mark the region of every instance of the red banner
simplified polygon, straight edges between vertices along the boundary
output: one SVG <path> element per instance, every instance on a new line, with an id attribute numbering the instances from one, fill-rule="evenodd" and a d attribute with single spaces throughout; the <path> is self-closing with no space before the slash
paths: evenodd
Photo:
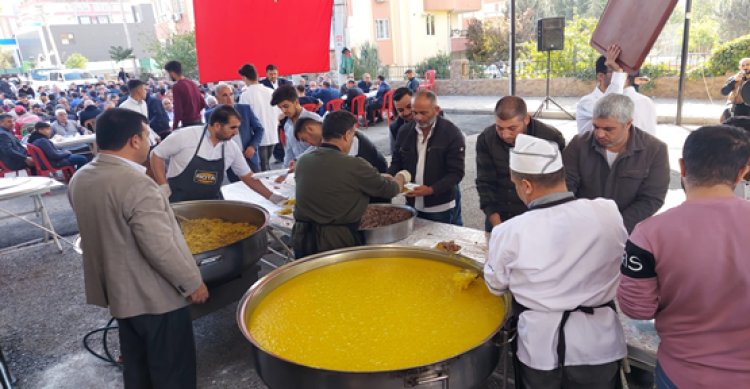
<path id="1" fill-rule="evenodd" d="M 237 70 L 245 63 L 255 64 L 260 76 L 264 76 L 266 64 L 275 64 L 282 75 L 330 71 L 329 49 L 333 0 L 194 0 L 197 59 L 201 83 L 240 79 Z"/>

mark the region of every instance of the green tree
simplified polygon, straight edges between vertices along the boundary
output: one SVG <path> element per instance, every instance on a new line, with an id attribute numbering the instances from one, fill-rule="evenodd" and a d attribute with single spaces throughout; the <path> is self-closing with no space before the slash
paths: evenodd
<path id="1" fill-rule="evenodd" d="M 747 56 L 750 51 L 750 34 L 746 35 L 718 46 L 712 53 L 708 60 L 703 67 L 695 70 L 695 72 L 703 72 L 707 75 L 720 76 L 737 73 L 738 69 L 739 60 Z"/>
<path id="2" fill-rule="evenodd" d="M 196 51 L 195 44 L 195 33 L 191 32 L 183 35 L 173 35 L 163 44 L 157 41 L 152 42 L 147 48 L 153 55 L 155 61 L 161 67 L 171 60 L 178 60 L 182 65 L 183 73 L 186 77 L 194 79 L 198 77 L 198 72 Z"/>
<path id="3" fill-rule="evenodd" d="M 721 0 L 714 3 L 715 14 L 721 24 L 720 36 L 723 42 L 734 39 L 748 33 L 750 29 L 750 7 L 747 0 Z"/>
<path id="4" fill-rule="evenodd" d="M 132 48 L 125 48 L 121 46 L 111 46 L 109 49 L 110 58 L 117 63 L 134 57 Z"/>
<path id="5" fill-rule="evenodd" d="M 79 53 L 72 53 L 65 61 L 65 67 L 71 69 L 85 69 L 88 62 L 88 59 Z"/>
<path id="6" fill-rule="evenodd" d="M 595 71 L 594 64 L 600 54 L 589 45 L 590 38 L 598 22 L 596 18 L 577 18 L 567 22 L 565 32 L 564 50 L 551 52 L 551 77 L 577 77 L 583 79 L 595 79 Z M 547 52 L 538 52 L 536 41 L 529 41 L 518 46 L 518 53 L 521 64 L 518 75 L 522 77 L 535 78 L 545 77 L 546 71 Z"/>
<path id="7" fill-rule="evenodd" d="M 473 19 L 470 23 L 467 29 L 467 41 L 466 57 L 471 61 L 479 63 L 489 63 L 498 61 L 507 58 L 509 46 L 508 39 L 508 24 L 504 21 L 493 20 L 481 21 Z"/>
<path id="8" fill-rule="evenodd" d="M 369 42 L 364 42 L 359 48 L 359 54 L 353 54 L 353 74 L 356 79 L 360 79 L 364 73 L 369 73 L 373 79 L 382 71 L 382 66 L 379 57 L 377 46 Z"/>
<path id="9" fill-rule="evenodd" d="M 436 79 L 446 79 L 450 78 L 450 73 L 449 69 L 451 60 L 450 54 L 440 52 L 436 55 L 428 58 L 416 65 L 415 70 L 416 73 L 422 75 L 428 70 L 436 70 Z"/>
<path id="10" fill-rule="evenodd" d="M 696 20 L 691 26 L 690 30 L 689 45 L 690 52 L 697 53 L 710 53 L 716 43 L 719 28 L 719 24 L 717 21 L 707 18 Z"/>

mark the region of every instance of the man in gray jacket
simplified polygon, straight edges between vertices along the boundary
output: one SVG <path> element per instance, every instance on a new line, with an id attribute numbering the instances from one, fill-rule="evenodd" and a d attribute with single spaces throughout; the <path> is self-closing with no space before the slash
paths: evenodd
<path id="1" fill-rule="evenodd" d="M 120 344 L 124 365 L 123 371 L 125 388 L 196 388 L 195 347 L 188 303 L 203 303 L 208 297 L 208 291 L 184 239 L 168 201 L 155 182 L 145 174 L 146 170 L 141 164 L 146 161 L 150 149 L 148 119 L 139 113 L 120 108 L 112 108 L 97 118 L 96 142 L 100 151 L 94 160 L 76 173 L 70 183 L 68 196 L 76 215 L 81 237 L 86 297 L 89 304 L 107 307 L 118 322 Z"/>
<path id="2" fill-rule="evenodd" d="M 634 105 L 629 97 L 617 94 L 603 96 L 597 103 L 593 112 L 593 129 L 573 138 L 564 151 L 563 160 L 567 175 L 568 190 L 572 192 L 579 198 L 590 198 L 603 197 L 615 200 L 622 215 L 626 229 L 630 234 L 637 223 L 653 215 L 663 204 L 668 190 L 670 178 L 670 171 L 666 144 L 653 136 L 632 125 Z"/>

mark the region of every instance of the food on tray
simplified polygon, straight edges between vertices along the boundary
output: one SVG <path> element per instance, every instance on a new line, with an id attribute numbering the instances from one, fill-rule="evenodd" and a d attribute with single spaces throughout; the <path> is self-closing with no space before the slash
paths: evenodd
<path id="1" fill-rule="evenodd" d="M 443 241 L 436 244 L 435 248 L 440 251 L 451 253 L 456 253 L 461 250 L 462 247 L 454 242 L 453 240 L 449 241 Z"/>
<path id="2" fill-rule="evenodd" d="M 296 199 L 292 198 L 288 198 L 290 199 L 284 200 L 281 204 L 281 205 L 286 206 L 292 206 L 296 205 Z"/>
<path id="3" fill-rule="evenodd" d="M 293 208 L 288 206 L 287 206 L 276 211 L 275 213 L 280 216 L 287 216 L 292 214 L 293 212 Z"/>
<path id="4" fill-rule="evenodd" d="M 379 206 L 368 206 L 360 222 L 360 229 L 364 230 L 391 225 L 407 220 L 413 216 L 412 213 L 405 209 L 397 207 Z"/>
<path id="5" fill-rule="evenodd" d="M 461 271 L 461 267 L 435 260 L 393 257 L 344 261 L 312 270 L 292 278 L 268 293 L 246 319 L 249 332 L 262 349 L 291 361 L 316 368 L 349 371 L 379 371 L 409 368 L 429 364 L 461 354 L 485 342 L 502 324 L 506 309 L 503 299 L 491 294 L 484 282 L 473 282 L 464 290 L 457 289 L 453 276 Z"/>
<path id="6" fill-rule="evenodd" d="M 192 254 L 196 254 L 216 249 L 236 242 L 246 238 L 253 234 L 257 229 L 257 227 L 246 223 L 235 223 L 229 222 L 216 218 L 198 218 L 196 219 L 187 219 L 180 222 L 180 226 L 184 237 Z"/>

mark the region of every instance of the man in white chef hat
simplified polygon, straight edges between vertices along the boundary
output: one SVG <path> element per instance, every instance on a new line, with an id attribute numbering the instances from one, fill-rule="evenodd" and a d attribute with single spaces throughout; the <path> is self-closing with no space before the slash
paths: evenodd
<path id="1" fill-rule="evenodd" d="M 499 295 L 510 290 L 514 297 L 513 312 L 518 332 L 514 346 L 515 354 L 514 362 L 517 388 L 615 388 L 619 383 L 619 361 L 626 356 L 626 345 L 622 328 L 615 309 L 614 300 L 618 284 L 619 270 L 627 234 L 615 202 L 607 199 L 577 199 L 566 188 L 565 173 L 558 144 L 521 133 L 517 138 L 510 155 L 511 179 L 520 198 L 528 206 L 529 211 L 495 227 L 490 238 L 488 258 L 484 270 L 485 281 L 492 292 Z"/>

